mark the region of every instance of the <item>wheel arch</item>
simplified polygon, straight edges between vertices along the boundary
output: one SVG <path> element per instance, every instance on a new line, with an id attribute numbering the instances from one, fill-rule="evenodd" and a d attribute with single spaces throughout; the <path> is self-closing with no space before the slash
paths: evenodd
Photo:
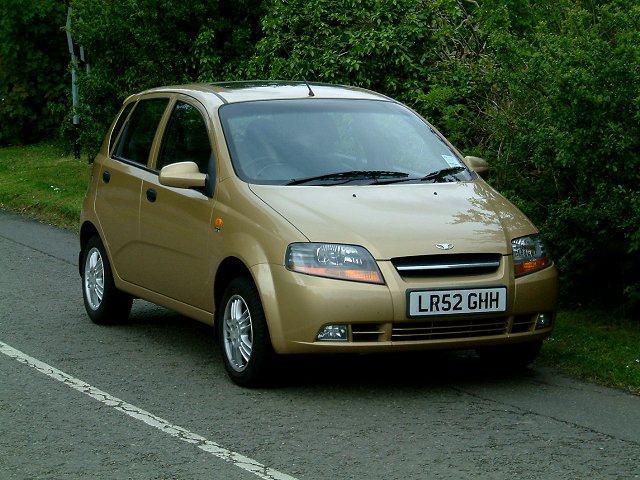
<path id="1" fill-rule="evenodd" d="M 219 307 L 226 289 L 233 279 L 245 275 L 249 276 L 255 282 L 249 268 L 238 257 L 228 257 L 223 260 L 217 270 L 214 282 L 214 310 L 217 311 Z"/>
<path id="2" fill-rule="evenodd" d="M 79 272 L 82 277 L 83 273 L 83 267 L 82 262 L 84 250 L 87 243 L 92 236 L 97 235 L 99 236 L 99 233 L 96 227 L 89 221 L 85 221 L 81 226 L 79 234 L 80 238 L 80 250 L 78 260 L 78 264 Z"/>
<path id="3" fill-rule="evenodd" d="M 275 288 L 271 266 L 265 263 L 255 265 L 250 268 L 240 259 L 236 257 L 227 257 L 219 266 L 214 283 L 214 323 L 218 321 L 218 317 L 224 308 L 222 304 L 224 294 L 229 284 L 236 278 L 243 276 L 248 277 L 256 287 L 264 314 L 271 343 L 277 352 L 284 352 L 284 346 L 282 342 L 283 331 L 279 317 L 280 313 L 275 293 Z"/>

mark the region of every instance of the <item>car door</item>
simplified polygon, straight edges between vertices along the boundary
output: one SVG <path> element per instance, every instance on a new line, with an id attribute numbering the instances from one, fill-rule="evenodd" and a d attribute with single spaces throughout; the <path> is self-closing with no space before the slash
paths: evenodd
<path id="1" fill-rule="evenodd" d="M 204 108 L 194 100 L 180 95 L 173 104 L 159 147 L 153 175 L 143 179 L 140 214 L 140 237 L 145 246 L 144 256 L 138 260 L 145 287 L 159 294 L 208 312 L 213 310 L 213 287 L 211 283 L 211 262 L 209 258 L 209 245 L 213 230 L 211 217 L 214 203 L 212 191 L 166 187 L 160 184 L 158 174 L 162 167 L 179 162 L 191 161 L 197 164 L 201 172 L 209 175 L 209 181 L 214 182 L 216 165 L 209 133 L 210 130 Z"/>
<path id="2" fill-rule="evenodd" d="M 110 253 L 114 273 L 127 282 L 135 279 L 137 270 L 136 261 L 145 251 L 140 243 L 138 223 L 139 219 L 140 198 L 143 175 L 148 174 L 147 165 L 157 131 L 169 102 L 169 97 L 144 99 L 127 105 L 121 114 L 112 135 L 117 141 L 109 153 L 109 157 L 104 160 L 96 195 L 95 208 L 103 235 L 103 239 Z"/>

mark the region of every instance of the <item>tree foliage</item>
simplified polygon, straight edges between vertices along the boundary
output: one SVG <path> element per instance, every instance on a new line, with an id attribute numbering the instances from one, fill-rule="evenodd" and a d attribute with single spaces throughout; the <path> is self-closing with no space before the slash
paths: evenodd
<path id="1" fill-rule="evenodd" d="M 526 212 L 550 239 L 561 273 L 564 298 L 573 301 L 612 301 L 627 307 L 640 306 L 640 159 L 640 7 L 635 0 L 347 0 L 197 0 L 182 3 L 169 0 L 72 0 L 74 38 L 85 46 L 93 70 L 80 78 L 84 151 L 95 150 L 121 101 L 129 94 L 151 86 L 185 82 L 242 79 L 304 79 L 369 87 L 405 102 L 434 123 L 465 153 L 485 156 L 493 167 L 491 182 Z M 17 81 L 16 58 L 26 58 L 29 68 L 45 63 L 51 72 L 62 63 L 58 56 L 49 58 L 40 44 L 15 48 L 7 38 L 28 37 L 44 28 L 42 19 L 61 4 L 52 0 L 34 0 L 28 9 L 18 9 L 19 0 L 4 0 L 0 34 L 0 90 L 2 122 L 0 143 L 13 131 L 5 126 L 8 111 L 16 122 L 12 127 L 26 131 L 31 120 L 40 118 L 27 100 L 37 90 L 31 80 Z M 46 95 L 64 98 L 53 79 L 40 77 L 36 83 L 45 86 Z"/>
<path id="2" fill-rule="evenodd" d="M 467 55 L 480 49 L 475 38 L 462 38 L 457 29 L 469 19 L 462 2 L 454 0 L 402 0 L 374 1 L 352 0 L 318 0 L 311 2 L 300 0 L 293 0 L 285 2 L 272 1 L 262 22 L 264 37 L 257 43 L 255 53 L 239 72 L 241 77 L 299 79 L 350 84 L 381 91 L 420 110 L 428 101 L 427 97 L 432 90 L 440 87 L 439 64 L 453 57 L 463 59 Z"/>
<path id="3" fill-rule="evenodd" d="M 176 2 L 172 0 L 73 0 L 73 31 L 75 39 L 86 48 L 92 68 L 89 75 L 83 74 L 79 80 L 82 99 L 82 144 L 94 151 L 113 116 L 126 96 L 141 90 L 157 86 L 206 80 L 221 79 L 231 66 L 246 54 L 253 42 L 253 30 L 257 31 L 258 17 L 249 16 L 251 11 L 259 12 L 260 1 L 254 0 L 204 0 L 189 2 Z"/>
<path id="4" fill-rule="evenodd" d="M 61 29 L 65 25 L 66 11 L 65 4 L 55 0 L 33 0 L 26 2 L 19 0 L 1 0 L 0 5 L 0 145 L 33 143 L 49 136 L 56 130 L 64 116 L 67 92 L 70 79 L 67 70 L 69 58 L 66 39 Z"/>
<path id="5" fill-rule="evenodd" d="M 639 305 L 640 263 L 638 186 L 640 181 L 640 6 L 630 1 L 578 2 L 568 1 L 533 2 L 516 18 L 498 1 L 486 3 L 480 20 L 493 51 L 494 74 L 490 77 L 497 92 L 483 108 L 486 124 L 483 129 L 487 151 L 495 153 L 496 186 L 510 194 L 544 231 L 554 247 L 562 275 L 564 296 L 579 302 L 599 297 L 631 308 Z"/>
<path id="6" fill-rule="evenodd" d="M 435 123 L 460 149 L 487 157 L 493 166 L 493 183 L 519 205 L 536 222 L 551 241 L 561 271 L 564 298 L 580 303 L 597 297 L 628 306 L 639 305 L 640 265 L 638 186 L 640 182 L 640 7 L 633 1 L 528 0 L 523 2 L 446 0 L 407 0 L 377 1 L 295 0 L 271 3 L 262 24 L 264 35 L 241 74 L 251 77 L 304 78 L 357 85 L 375 89 L 406 102 Z"/>

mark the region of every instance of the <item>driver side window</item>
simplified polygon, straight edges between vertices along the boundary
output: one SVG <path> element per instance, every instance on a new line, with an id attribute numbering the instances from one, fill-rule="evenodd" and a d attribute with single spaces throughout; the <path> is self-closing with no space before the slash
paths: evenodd
<path id="1" fill-rule="evenodd" d="M 158 158 L 157 169 L 161 169 L 167 165 L 180 162 L 191 161 L 197 163 L 200 173 L 207 173 L 208 165 L 212 155 L 212 150 L 205 121 L 199 110 L 186 102 L 177 101 L 167 125 Z"/>

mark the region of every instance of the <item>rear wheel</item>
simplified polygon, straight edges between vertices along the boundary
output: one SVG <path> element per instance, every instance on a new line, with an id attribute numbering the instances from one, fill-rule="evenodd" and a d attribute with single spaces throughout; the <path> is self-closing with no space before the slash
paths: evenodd
<path id="1" fill-rule="evenodd" d="M 263 385 L 268 381 L 268 375 L 274 360 L 275 356 L 271 343 L 264 313 L 257 288 L 250 277 L 244 276 L 235 279 L 230 283 L 224 294 L 218 319 L 218 331 L 224 364 L 229 377 L 238 385 L 248 387 Z"/>
<path id="2" fill-rule="evenodd" d="M 115 287 L 111 268 L 104 247 L 100 239 L 97 235 L 90 238 L 84 249 L 82 274 L 83 296 L 86 311 L 92 321 L 98 324 L 112 324 L 122 322 L 128 318 L 132 305 L 132 297 L 120 291 Z"/>
<path id="3" fill-rule="evenodd" d="M 538 341 L 478 348 L 477 353 L 482 360 L 494 366 L 510 370 L 525 368 L 535 360 L 539 354 L 542 346 L 542 340 Z"/>

